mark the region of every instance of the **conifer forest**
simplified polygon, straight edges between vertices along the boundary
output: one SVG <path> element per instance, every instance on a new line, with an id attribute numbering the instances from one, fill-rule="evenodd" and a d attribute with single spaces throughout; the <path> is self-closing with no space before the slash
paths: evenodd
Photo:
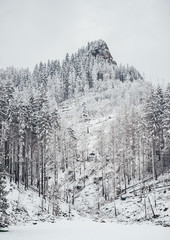
<path id="1" fill-rule="evenodd" d="M 45 63 L 41 62 L 35 66 L 34 70 L 24 69 L 17 69 L 12 66 L 5 69 L 0 69 L 0 226 L 2 227 L 18 221 L 17 216 L 24 216 L 26 221 L 30 221 L 30 214 L 18 197 L 17 202 L 11 200 L 12 192 L 19 191 L 21 196 L 35 195 L 40 203 L 37 208 L 36 216 L 48 215 L 50 219 L 63 216 L 71 218 L 76 214 L 83 216 L 87 215 L 95 219 L 117 219 L 121 221 L 149 221 L 162 225 L 169 226 L 170 207 L 169 203 L 170 197 L 170 86 L 153 85 L 145 80 L 144 76 L 133 66 L 118 65 L 112 56 L 106 43 L 102 40 L 97 40 L 89 43 L 70 56 L 68 53 L 63 61 L 51 60 Z M 134 211 L 132 206 L 136 206 Z"/>

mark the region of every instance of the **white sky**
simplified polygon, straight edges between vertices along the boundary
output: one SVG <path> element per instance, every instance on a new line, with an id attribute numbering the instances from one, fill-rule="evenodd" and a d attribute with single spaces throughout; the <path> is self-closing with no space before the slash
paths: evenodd
<path id="1" fill-rule="evenodd" d="M 35 65 L 41 61 L 45 62 L 49 59 L 63 59 L 68 51 L 69 54 L 76 52 L 78 48 L 86 45 L 88 41 L 102 39 L 107 43 L 114 60 L 118 63 L 133 65 L 136 68 L 151 81 L 170 82 L 170 0 L 0 0 L 0 68 L 4 68 L 13 64 L 16 68 L 23 67 L 28 67 L 32 70 Z"/>

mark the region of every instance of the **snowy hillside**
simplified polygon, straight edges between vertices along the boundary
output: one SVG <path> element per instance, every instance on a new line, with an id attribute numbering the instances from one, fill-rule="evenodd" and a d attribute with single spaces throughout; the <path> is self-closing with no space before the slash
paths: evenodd
<path id="1" fill-rule="evenodd" d="M 46 221 L 52 223 L 56 220 L 55 216 L 53 214 L 53 208 L 52 203 L 49 199 L 45 200 L 41 197 L 40 198 L 36 189 L 30 187 L 27 191 L 25 191 L 24 186 L 20 186 L 20 188 L 19 189 L 15 183 L 10 183 L 7 179 L 7 184 L 6 189 L 9 193 L 8 194 L 8 201 L 9 207 L 7 211 L 8 216 L 9 214 L 9 219 L 10 225 L 17 225 L 19 224 L 24 225 L 27 223 L 31 223 L 34 225 L 38 224 L 37 223 Z M 63 218 L 77 217 L 78 213 L 74 210 L 72 210 L 71 216 L 69 213 L 69 209 L 68 205 L 64 202 L 60 201 L 60 207 L 58 215 L 58 218 Z"/>
<path id="2" fill-rule="evenodd" d="M 71 56 L 67 55 L 62 63 L 56 60 L 36 65 L 32 73 L 28 70 L 17 70 L 12 67 L 0 72 L 0 152 L 1 226 L 23 222 L 53 221 L 57 218 L 65 217 L 69 218 L 80 217 L 90 218 L 96 221 L 151 222 L 158 225 L 169 226 L 170 218 L 170 126 L 170 87 L 163 91 L 160 86 L 154 87 L 144 81 L 139 72 L 133 67 L 117 65 L 113 58 L 105 41 L 99 40 L 90 43 Z M 7 174 L 7 183 L 4 179 Z"/>

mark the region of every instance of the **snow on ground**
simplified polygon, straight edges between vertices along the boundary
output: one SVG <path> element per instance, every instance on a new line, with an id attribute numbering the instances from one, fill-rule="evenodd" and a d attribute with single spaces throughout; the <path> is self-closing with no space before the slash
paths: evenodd
<path id="1" fill-rule="evenodd" d="M 123 202 L 120 198 L 115 201 L 117 213 L 117 221 L 122 222 L 142 222 L 149 221 L 157 225 L 170 226 L 170 194 L 169 173 L 164 174 L 164 179 L 166 182 L 167 187 L 164 187 L 164 183 L 162 183 L 162 175 L 157 179 L 155 183 L 156 187 L 155 188 L 155 192 L 146 192 L 146 218 L 145 215 L 144 198 L 142 194 L 136 190 L 137 196 L 133 195 L 132 189 L 127 191 L 128 193 L 123 196 L 127 198 Z M 114 203 L 107 203 L 101 207 L 99 217 L 104 219 L 107 218 L 113 219 L 115 215 L 114 212 Z M 150 185 L 154 182 L 151 180 L 147 183 Z M 152 207 L 156 218 L 153 217 Z M 136 188 L 139 188 L 139 184 Z"/>
<path id="2" fill-rule="evenodd" d="M 169 181 L 169 173 L 164 175 L 164 179 L 167 187 L 163 187 L 164 183 L 163 184 L 161 175 L 156 182 L 155 195 L 153 191 L 149 192 L 148 190 L 146 193 L 146 200 L 140 189 L 140 184 L 136 184 L 135 190 L 137 191 L 135 196 L 133 192 L 133 188 L 129 186 L 126 194 L 124 194 L 125 200 L 118 198 L 115 201 L 117 217 L 115 218 L 114 204 L 113 200 L 106 201 L 100 197 L 100 211 L 98 208 L 98 193 L 97 189 L 93 183 L 89 180 L 87 180 L 86 185 L 82 192 L 76 195 L 75 202 L 75 209 L 79 211 L 80 215 L 85 216 L 89 216 L 93 219 L 103 219 L 107 221 L 112 221 L 114 220 L 118 222 L 131 223 L 137 222 L 142 223 L 152 223 L 158 225 L 166 226 L 170 227 L 170 187 L 168 183 Z M 146 184 L 147 190 L 149 185 L 152 185 L 153 181 L 151 178 Z M 145 201 L 146 203 L 146 217 L 145 214 Z M 154 210 L 155 217 L 152 215 Z"/>
<path id="3" fill-rule="evenodd" d="M 118 111 L 114 106 L 112 110 L 109 105 L 108 111 L 102 111 L 107 108 L 107 100 L 99 102 L 94 100 L 94 97 L 89 94 L 86 99 L 82 98 L 75 104 L 69 102 L 69 107 L 64 113 L 64 117 L 69 124 L 73 123 L 72 126 L 75 132 L 77 139 L 79 139 L 77 146 L 80 152 L 84 150 L 89 154 L 94 153 L 94 158 L 91 162 L 86 162 L 86 169 L 84 170 L 80 161 L 81 174 L 77 171 L 77 177 L 82 180 L 85 174 L 89 177 L 86 180 L 85 188 L 81 191 L 76 192 L 75 197 L 75 209 L 83 216 L 91 215 L 92 218 L 105 219 L 111 220 L 115 217 L 113 200 L 110 191 L 110 203 L 101 198 L 101 193 L 98 193 L 98 189 L 101 184 L 101 180 L 98 185 L 94 184 L 94 177 L 101 177 L 102 172 L 101 169 L 101 164 L 96 164 L 95 159 L 98 149 L 100 133 L 103 128 L 106 134 L 109 130 Z M 156 225 L 170 226 L 170 182 L 169 173 L 163 175 L 163 179 L 160 175 L 155 184 L 155 197 L 154 194 L 154 184 L 151 175 L 150 180 L 145 183 L 147 188 L 146 197 L 146 217 L 145 214 L 145 202 L 144 195 L 141 191 L 141 185 L 139 181 L 134 181 L 136 194 L 133 193 L 133 187 L 128 185 L 127 195 L 125 193 L 126 200 L 123 202 L 120 198 L 116 199 L 117 221 L 126 222 L 145 222 L 147 221 L 152 222 Z M 87 108 L 91 114 L 89 122 L 84 122 L 81 116 L 83 109 L 83 102 L 86 102 Z M 70 120 L 75 114 L 72 113 L 75 111 L 77 112 L 77 118 Z M 107 170 L 106 168 L 108 174 L 111 168 L 111 167 L 108 163 Z M 98 210 L 98 198 L 100 198 L 100 210 Z M 78 181 L 77 185 L 83 186 L 82 181 Z M 152 192 L 149 191 L 149 185 L 152 185 Z M 153 215 L 153 211 L 156 216 L 154 219 Z M 92 114 L 92 107 L 95 114 Z M 154 203 L 156 198 L 156 206 Z M 88 131 L 86 130 L 88 126 Z"/>
<path id="4" fill-rule="evenodd" d="M 30 222 L 37 222 L 46 221 L 53 222 L 54 218 L 54 216 L 52 216 L 52 202 L 51 202 L 47 199 L 46 201 L 42 199 L 42 195 L 40 198 L 36 189 L 30 187 L 26 192 L 24 189 L 24 187 L 21 183 L 19 189 L 17 186 L 14 182 L 10 183 L 8 178 L 7 180 L 7 186 L 6 190 L 8 191 L 8 199 L 9 207 L 7 211 L 9 215 L 9 219 L 10 225 L 13 224 L 18 224 L 18 223 L 22 224 Z M 67 215 L 69 211 L 68 204 L 62 201 L 60 201 L 60 206 L 59 213 L 62 217 L 62 214 Z M 76 215 L 75 211 L 73 211 L 74 216 Z"/>
<path id="5" fill-rule="evenodd" d="M 98 185 L 94 184 L 94 177 L 101 177 L 101 166 L 95 162 L 97 144 L 100 132 L 103 124 L 105 125 L 105 131 L 107 132 L 112 123 L 116 113 L 114 110 L 105 116 L 102 115 L 102 111 L 98 113 L 98 118 L 94 117 L 87 123 L 83 121 L 80 117 L 82 113 L 82 105 L 84 101 L 83 97 L 79 103 L 66 106 L 62 117 L 69 120 L 70 116 L 74 116 L 75 106 L 77 106 L 77 114 L 80 118 L 76 118 L 74 123 L 72 127 L 71 122 L 67 121 L 74 130 L 79 139 L 78 146 L 80 152 L 87 147 L 88 153 L 95 153 L 93 161 L 87 162 L 85 172 L 83 163 L 79 160 L 78 165 L 79 163 L 81 172 L 76 172 L 78 179 L 76 183 L 78 187 L 83 187 L 81 191 L 76 190 L 75 195 L 75 205 L 71 207 L 71 216 L 75 218 L 82 218 L 82 216 L 100 221 L 103 219 L 110 222 L 115 221 L 127 223 L 141 222 L 151 222 L 157 225 L 170 226 L 170 184 L 169 180 L 170 173 L 165 174 L 162 180 L 161 175 L 156 183 L 156 207 L 154 207 L 154 199 L 153 192 L 148 192 L 146 198 L 147 218 L 145 218 L 144 207 L 144 199 L 139 189 L 141 189 L 140 184 L 136 181 L 136 186 L 137 196 L 134 196 L 133 189 L 130 185 L 126 195 L 126 200 L 122 201 L 120 198 L 116 199 L 117 218 L 115 219 L 113 200 L 110 197 L 110 202 L 105 202 L 98 190 L 101 180 Z M 52 202 L 48 201 L 43 201 L 43 211 L 42 208 L 42 197 L 39 197 L 37 190 L 30 187 L 28 191 L 24 191 L 24 186 L 20 185 L 19 190 L 15 183 L 8 183 L 8 192 L 9 190 L 8 198 L 10 207 L 8 211 L 10 216 L 10 223 L 15 224 L 19 223 L 23 224 L 27 222 L 38 223 L 35 228 L 38 232 L 39 222 L 46 221 L 53 222 L 55 218 L 51 215 L 52 211 Z M 61 200 L 59 211 L 59 217 L 69 217 L 69 205 Z M 158 217 L 154 219 L 149 200 L 150 199 L 152 205 L 155 213 Z M 84 137 L 83 133 L 86 132 L 87 125 L 89 128 L 89 132 L 87 135 L 88 141 Z M 85 175 L 89 176 L 86 180 L 85 187 L 82 179 Z M 65 174 L 60 173 L 60 179 L 64 180 Z M 98 202 L 100 196 L 100 211 L 98 208 Z M 147 187 L 152 184 L 153 186 L 152 180 L 150 180 Z M 59 227 L 61 223 L 57 221 L 57 227 Z M 74 221 L 73 226 L 76 224 L 80 225 Z M 164 189 L 164 182 L 167 187 Z M 49 225 L 52 229 L 53 224 Z M 64 194 L 64 185 L 62 191 Z M 88 102 L 91 102 L 90 97 Z M 112 226 L 115 227 L 115 226 L 112 222 Z M 110 166 L 108 163 L 108 169 Z M 71 182 L 70 187 L 72 187 Z"/>
<path id="6" fill-rule="evenodd" d="M 37 240 L 39 239 L 44 240 L 48 239 L 52 240 L 56 239 L 63 240 L 97 240 L 110 239 L 123 240 L 127 239 L 134 240 L 138 239 L 139 240 L 152 240 L 150 239 L 159 240 L 161 239 L 166 240 L 170 240 L 170 228 L 164 228 L 159 226 L 141 225 L 126 225 L 115 223 L 103 223 L 91 221 L 74 221 L 62 220 L 54 223 L 39 223 L 35 225 L 20 226 L 10 227 L 9 232 L 1 233 L 0 238 L 4 240 Z"/>

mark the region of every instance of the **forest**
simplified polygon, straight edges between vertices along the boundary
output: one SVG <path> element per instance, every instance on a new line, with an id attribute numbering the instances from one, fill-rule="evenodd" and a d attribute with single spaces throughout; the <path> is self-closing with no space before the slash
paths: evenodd
<path id="1" fill-rule="evenodd" d="M 160 175 L 162 176 L 164 187 L 167 183 L 163 176 L 170 171 L 170 85 L 162 87 L 153 85 L 147 82 L 133 66 L 118 65 L 113 59 L 106 43 L 102 40 L 88 43 L 86 47 L 79 49 L 77 53 L 70 55 L 66 54 L 65 59 L 61 62 L 57 60 L 50 60 L 46 63 L 38 63 L 32 72 L 28 69 L 16 69 L 12 66 L 5 69 L 0 69 L 0 215 L 1 225 L 7 222 L 7 218 L 8 198 L 5 189 L 6 180 L 9 179 L 10 183 L 14 182 L 18 188 L 23 185 L 25 190 L 32 189 L 42 198 L 42 212 L 45 208 L 45 202 L 49 200 L 51 214 L 58 216 L 60 212 L 60 201 L 67 202 L 70 213 L 73 206 L 78 206 L 77 198 L 89 187 L 93 188 L 91 209 L 99 211 L 102 205 L 113 201 L 115 217 L 118 215 L 115 199 L 125 199 L 128 188 L 131 187 L 134 196 L 139 195 L 139 185 L 144 201 L 149 190 L 155 192 L 155 183 Z M 147 186 L 147 179 L 153 179 L 153 184 Z"/>

